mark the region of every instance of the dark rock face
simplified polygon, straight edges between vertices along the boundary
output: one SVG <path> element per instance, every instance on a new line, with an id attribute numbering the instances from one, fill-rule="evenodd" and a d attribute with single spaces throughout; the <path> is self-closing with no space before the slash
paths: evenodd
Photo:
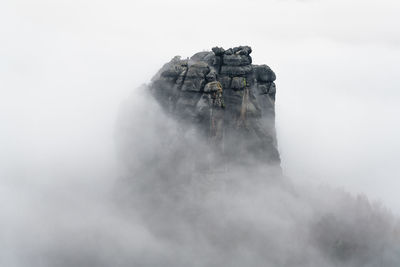
<path id="1" fill-rule="evenodd" d="M 150 87 L 151 91 L 163 108 L 179 121 L 197 127 L 204 137 L 209 139 L 218 152 L 229 162 L 264 162 L 271 165 L 279 165 L 280 161 L 275 131 L 275 100 L 276 88 L 274 82 L 276 78 L 275 73 L 266 65 L 253 65 L 251 55 L 252 50 L 248 45 L 226 49 L 215 47 L 210 51 L 197 53 L 189 59 L 183 59 L 175 56 L 169 63 L 165 64 L 153 79 Z"/>

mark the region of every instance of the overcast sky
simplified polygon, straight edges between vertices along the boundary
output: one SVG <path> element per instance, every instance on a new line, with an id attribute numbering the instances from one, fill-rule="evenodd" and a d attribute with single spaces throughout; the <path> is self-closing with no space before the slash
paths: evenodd
<path id="1" fill-rule="evenodd" d="M 59 1 L 32 1 L 4 0 L 0 5 L 0 188 L 18 188 L 22 185 L 57 184 L 58 179 L 73 179 L 79 173 L 103 173 L 114 166 L 114 145 L 113 134 L 117 112 L 121 102 L 140 85 L 147 82 L 162 65 L 176 55 L 187 57 L 199 51 L 209 50 L 214 46 L 232 47 L 238 45 L 250 45 L 253 49 L 253 62 L 267 64 L 277 73 L 277 129 L 283 168 L 292 179 L 305 179 L 346 189 L 355 193 L 365 193 L 373 199 L 377 199 L 400 214 L 400 173 L 399 169 L 400 149 L 400 82 L 398 73 L 400 68 L 400 3 L 395 0 L 310 0 L 190 1 L 186 0 L 108 1 L 79 0 Z M 97 175 L 87 175 L 88 182 L 94 182 Z"/>

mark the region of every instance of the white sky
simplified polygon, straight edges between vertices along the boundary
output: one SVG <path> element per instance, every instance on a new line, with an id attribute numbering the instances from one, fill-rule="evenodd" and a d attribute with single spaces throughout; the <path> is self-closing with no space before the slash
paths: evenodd
<path id="1" fill-rule="evenodd" d="M 152 75 L 166 62 L 175 55 L 190 56 L 197 51 L 208 50 L 217 45 L 226 47 L 249 45 L 253 47 L 253 59 L 255 63 L 267 63 L 277 74 L 277 124 L 280 149 L 285 172 L 294 179 L 308 179 L 346 189 L 352 192 L 363 192 L 374 199 L 378 199 L 400 214 L 400 198 L 397 191 L 400 186 L 400 119 L 400 83 L 398 72 L 400 68 L 400 2 L 392 0 L 312 0 L 190 1 L 186 0 L 108 1 L 81 0 L 59 1 L 34 1 L 2 0 L 0 7 L 0 187 L 24 184 L 53 183 L 62 170 L 70 170 L 72 176 L 77 172 L 86 172 L 94 166 L 105 169 L 113 152 L 113 134 L 116 115 L 120 103 L 139 85 L 149 81 Z"/>

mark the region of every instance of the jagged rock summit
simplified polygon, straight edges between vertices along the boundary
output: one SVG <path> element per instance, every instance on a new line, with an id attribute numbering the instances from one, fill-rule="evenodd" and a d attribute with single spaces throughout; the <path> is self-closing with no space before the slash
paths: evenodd
<path id="1" fill-rule="evenodd" d="M 196 53 L 191 58 L 183 59 L 177 56 L 163 66 L 153 79 L 150 85 L 150 89 L 153 95 L 164 109 L 180 122 L 195 126 L 208 139 L 210 144 L 229 162 L 264 162 L 271 165 L 279 165 L 280 161 L 275 130 L 275 101 L 276 87 L 274 82 L 276 78 L 275 73 L 266 65 L 252 65 L 251 49 L 248 45 L 226 49 L 217 46 L 210 51 Z"/>

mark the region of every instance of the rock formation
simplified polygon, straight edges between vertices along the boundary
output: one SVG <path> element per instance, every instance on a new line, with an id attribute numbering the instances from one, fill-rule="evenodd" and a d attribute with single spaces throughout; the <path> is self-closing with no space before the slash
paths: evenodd
<path id="1" fill-rule="evenodd" d="M 130 220 L 137 217 L 142 224 L 139 229 L 151 237 L 148 248 L 139 246 L 139 251 L 133 255 L 130 241 L 123 250 L 120 242 L 116 249 L 129 253 L 125 263 L 118 257 L 118 263 L 122 266 L 281 266 L 294 267 L 345 266 L 349 267 L 400 266 L 399 222 L 386 210 L 378 205 L 371 205 L 368 199 L 351 195 L 324 187 L 298 186 L 281 173 L 274 125 L 275 73 L 266 65 L 252 65 L 251 47 L 239 47 L 231 49 L 215 48 L 211 51 L 197 53 L 189 59 L 174 58 L 157 73 L 150 84 L 136 90 L 121 114 L 118 129 L 121 157 L 126 166 L 126 172 L 117 185 L 118 208 L 124 207 L 123 226 L 131 224 Z M 129 232 L 123 239 L 138 238 Z"/>
<path id="2" fill-rule="evenodd" d="M 187 59 L 177 56 L 162 67 L 152 80 L 150 87 L 151 92 L 165 110 L 179 121 L 196 127 L 222 157 L 225 161 L 238 163 L 264 162 L 270 165 L 279 166 L 280 160 L 275 131 L 275 100 L 276 88 L 274 82 L 276 78 L 275 73 L 266 65 L 253 65 L 251 55 L 252 49 L 248 46 L 241 46 L 225 50 L 215 46 L 212 51 L 200 52 Z"/>

